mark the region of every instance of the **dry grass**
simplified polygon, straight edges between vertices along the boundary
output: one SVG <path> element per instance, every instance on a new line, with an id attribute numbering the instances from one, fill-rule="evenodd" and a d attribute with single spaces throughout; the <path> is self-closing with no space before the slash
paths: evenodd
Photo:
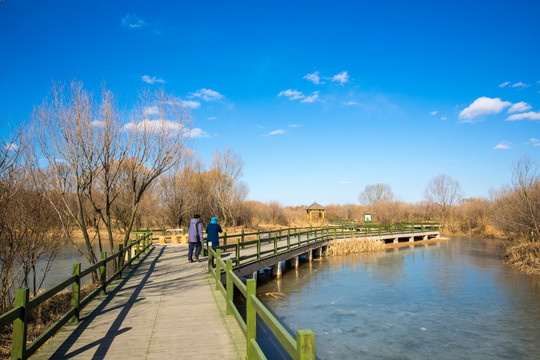
<path id="1" fill-rule="evenodd" d="M 360 253 L 380 251 L 385 250 L 385 246 L 384 242 L 379 240 L 373 239 L 362 239 L 353 238 L 349 239 L 335 239 L 330 242 L 327 249 L 326 254 L 328 256 L 336 256 L 353 254 Z"/>
<path id="2" fill-rule="evenodd" d="M 27 338 L 29 344 L 45 331 L 56 321 L 70 309 L 71 294 L 71 290 L 64 290 L 46 301 L 28 314 L 28 328 Z M 0 359 L 11 359 L 11 353 L 12 325 L 0 330 Z M 97 287 L 95 283 L 81 287 L 81 300 Z"/>
<path id="3" fill-rule="evenodd" d="M 519 270 L 528 274 L 540 275 L 540 242 L 520 241 L 519 242 L 510 244 L 505 248 L 503 257 L 505 262 L 506 263 Z"/>

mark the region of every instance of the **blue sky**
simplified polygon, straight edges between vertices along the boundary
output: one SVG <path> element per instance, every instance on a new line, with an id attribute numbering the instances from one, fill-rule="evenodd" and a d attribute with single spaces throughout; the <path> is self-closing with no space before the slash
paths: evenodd
<path id="1" fill-rule="evenodd" d="M 97 94 L 103 81 L 115 93 L 120 104 L 129 104 L 141 89 L 161 87 L 183 99 L 191 111 L 198 136 L 193 139 L 193 147 L 208 164 L 215 149 L 230 147 L 244 158 L 244 180 L 249 186 L 249 200 L 278 201 L 284 205 L 358 203 L 358 196 L 367 184 L 388 183 L 400 200 L 413 203 L 422 200 L 425 187 L 430 179 L 443 173 L 460 181 L 466 197 L 488 196 L 489 190 L 509 183 L 512 162 L 527 154 L 538 161 L 540 150 L 540 1 L 349 1 L 307 2 L 201 1 L 7 1 L 0 4 L 0 120 L 4 129 L 26 122 L 34 106 L 40 104 L 49 91 L 52 81 L 68 82 L 75 78 Z"/>

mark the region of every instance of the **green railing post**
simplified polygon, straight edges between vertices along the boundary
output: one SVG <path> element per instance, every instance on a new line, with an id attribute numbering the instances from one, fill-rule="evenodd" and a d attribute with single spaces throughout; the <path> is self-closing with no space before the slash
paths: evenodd
<path id="1" fill-rule="evenodd" d="M 257 234 L 257 259 L 259 260 L 261 257 L 261 249 L 260 236 L 261 235 Z"/>
<path id="2" fill-rule="evenodd" d="M 233 314 L 231 303 L 233 300 L 234 288 L 234 284 L 231 276 L 232 272 L 233 265 L 232 264 L 232 260 L 228 259 L 226 263 L 226 293 L 227 311 L 227 315 L 229 315 Z"/>
<path id="3" fill-rule="evenodd" d="M 287 236 L 287 249 L 290 250 L 290 228 L 286 231 L 288 231 Z"/>
<path id="4" fill-rule="evenodd" d="M 105 252 L 101 252 L 101 260 L 103 263 L 100 267 L 100 280 L 101 290 L 100 294 L 102 295 L 106 295 L 106 266 L 107 252 L 103 251 Z"/>
<path id="5" fill-rule="evenodd" d="M 251 341 L 256 339 L 256 311 L 252 303 L 252 296 L 256 296 L 256 280 L 252 279 L 248 279 L 246 282 L 247 295 L 246 296 L 246 331 L 247 353 L 247 360 L 256 359 L 255 355 L 251 349 Z"/>
<path id="6" fill-rule="evenodd" d="M 163 232 L 163 236 L 166 236 L 166 230 L 164 226 L 162 230 Z"/>
<path id="7" fill-rule="evenodd" d="M 219 290 L 219 284 L 221 280 L 221 249 L 216 249 L 216 266 L 215 271 L 216 269 L 215 278 L 216 283 L 215 286 L 216 290 Z"/>
<path id="8" fill-rule="evenodd" d="M 225 247 L 227 244 L 227 233 L 225 230 L 223 237 L 223 243 Z"/>
<path id="9" fill-rule="evenodd" d="M 131 266 L 132 258 L 132 243 L 131 239 L 128 239 L 127 246 L 128 247 L 126 247 L 128 251 L 127 250 L 128 265 L 131 270 L 132 264 Z"/>
<path id="10" fill-rule="evenodd" d="M 281 240 L 282 234 L 282 227 L 280 227 L 279 232 L 279 236 Z"/>
<path id="11" fill-rule="evenodd" d="M 79 323 L 79 316 L 80 294 L 80 279 L 81 263 L 74 263 L 72 269 L 72 274 L 77 277 L 72 285 L 71 302 L 71 309 L 75 308 L 75 313 L 71 319 L 71 322 L 75 323 Z"/>
<path id="12" fill-rule="evenodd" d="M 139 234 L 136 234 L 135 243 L 135 257 L 137 257 L 139 253 L 139 238 L 140 240 Z"/>
<path id="13" fill-rule="evenodd" d="M 310 230 L 308 230 L 307 233 L 307 244 L 309 244 L 310 236 Z"/>
<path id="14" fill-rule="evenodd" d="M 118 279 L 122 279 L 122 271 L 124 264 L 124 256 L 125 254 L 123 248 L 123 244 L 119 244 L 119 250 L 118 267 L 118 271 L 119 271 L 118 275 Z"/>
<path id="15" fill-rule="evenodd" d="M 308 329 L 300 329 L 302 330 L 297 330 L 296 334 L 297 348 L 297 360 L 316 360 L 315 353 L 315 336 L 312 330 Z"/>
<path id="16" fill-rule="evenodd" d="M 274 234 L 274 254 L 277 254 L 277 234 Z"/>
<path id="17" fill-rule="evenodd" d="M 14 308 L 22 307 L 21 316 L 13 321 L 12 350 L 12 359 L 25 359 L 26 357 L 27 324 L 27 317 L 28 313 L 27 308 L 29 300 L 29 290 L 30 289 L 26 288 L 16 290 L 15 295 Z"/>
<path id="18" fill-rule="evenodd" d="M 240 264 L 240 240 L 238 239 L 236 239 L 236 266 L 239 266 Z"/>
<path id="19" fill-rule="evenodd" d="M 344 224 L 342 224 L 341 227 L 341 234 L 343 238 L 344 235 Z"/>
<path id="20" fill-rule="evenodd" d="M 209 250 L 208 253 L 208 272 L 212 271 L 211 270 L 211 267 L 213 267 L 213 256 L 212 251 Z"/>

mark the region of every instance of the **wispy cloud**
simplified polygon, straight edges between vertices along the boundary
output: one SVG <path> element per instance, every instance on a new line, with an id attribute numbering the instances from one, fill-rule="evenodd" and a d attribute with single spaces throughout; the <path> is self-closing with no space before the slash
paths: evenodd
<path id="1" fill-rule="evenodd" d="M 225 96 L 218 92 L 210 89 L 202 88 L 190 94 L 190 97 L 193 97 L 200 98 L 205 101 L 214 101 L 222 99 Z"/>
<path id="2" fill-rule="evenodd" d="M 331 79 L 332 82 L 337 82 L 341 84 L 342 85 L 348 82 L 350 77 L 349 76 L 347 71 L 344 71 L 340 73 L 333 76 Z"/>
<path id="3" fill-rule="evenodd" d="M 446 121 L 447 119 L 447 117 L 445 116 L 443 116 L 439 119 L 442 121 Z"/>
<path id="4" fill-rule="evenodd" d="M 143 132 L 158 133 L 162 132 L 164 130 L 175 130 L 182 131 L 182 125 L 176 122 L 165 120 L 144 120 L 137 123 L 133 122 L 129 122 L 123 127 L 128 130 L 135 131 Z"/>
<path id="5" fill-rule="evenodd" d="M 288 127 L 294 128 L 298 128 L 301 127 L 301 124 L 289 124 Z"/>
<path id="6" fill-rule="evenodd" d="M 540 140 L 539 140 L 535 138 L 531 138 L 527 143 L 526 141 L 526 144 L 531 145 L 534 147 L 536 147 L 540 146 Z"/>
<path id="7" fill-rule="evenodd" d="M 318 71 L 313 72 L 315 73 L 309 73 L 302 78 L 305 79 L 314 83 L 315 84 L 319 84 L 321 83 L 321 79 Z"/>
<path id="8" fill-rule="evenodd" d="M 540 112 L 525 112 L 527 113 L 514 114 L 510 116 L 505 120 L 509 121 L 526 120 L 540 120 Z"/>
<path id="9" fill-rule="evenodd" d="M 319 91 L 314 91 L 312 95 L 308 96 L 301 100 L 302 103 L 312 103 L 317 101 L 321 101 L 319 99 Z"/>
<path id="10" fill-rule="evenodd" d="M 218 119 L 217 118 L 216 116 L 213 116 L 206 118 L 211 121 L 214 120 Z"/>
<path id="11" fill-rule="evenodd" d="M 208 138 L 209 136 L 207 132 L 199 128 L 192 128 L 189 134 L 190 139 L 191 138 Z"/>
<path id="12" fill-rule="evenodd" d="M 10 151 L 17 151 L 19 148 L 19 146 L 15 143 L 10 142 L 5 144 L 4 149 L 9 152 Z"/>
<path id="13" fill-rule="evenodd" d="M 182 106 L 188 109 L 196 109 L 200 107 L 201 105 L 201 103 L 197 101 L 189 100 L 185 100 L 187 101 L 182 101 Z"/>
<path id="14" fill-rule="evenodd" d="M 436 110 L 432 111 L 430 113 L 431 116 L 437 115 L 435 114 L 438 114 L 438 111 Z"/>
<path id="15" fill-rule="evenodd" d="M 515 83 L 510 86 L 513 88 L 524 88 L 529 86 L 529 85 L 524 83 L 520 81 L 520 82 Z"/>
<path id="16" fill-rule="evenodd" d="M 505 140 L 503 141 L 502 141 L 493 148 L 493 149 L 502 150 L 506 150 L 511 149 L 511 143 Z"/>
<path id="17" fill-rule="evenodd" d="M 503 109 L 512 105 L 512 103 L 507 101 L 503 101 L 499 98 L 479 97 L 471 104 L 466 108 L 460 112 L 459 117 L 462 122 L 472 123 L 474 119 L 480 116 L 485 115 L 496 114 L 500 113 Z"/>
<path id="18" fill-rule="evenodd" d="M 128 14 L 123 17 L 121 21 L 122 27 L 124 27 L 130 29 L 141 29 L 150 25 L 136 14 Z"/>
<path id="19" fill-rule="evenodd" d="M 285 133 L 285 130 L 279 129 L 272 131 L 264 135 L 265 136 L 269 136 L 280 135 Z"/>
<path id="20" fill-rule="evenodd" d="M 280 97 L 282 96 L 287 97 L 290 99 L 288 100 L 293 100 L 304 99 L 305 97 L 305 95 L 301 92 L 297 90 L 289 89 L 282 91 L 276 96 Z"/>
<path id="21" fill-rule="evenodd" d="M 500 88 L 503 88 L 511 84 L 511 82 L 507 81 L 505 82 L 504 82 L 500 84 L 499 85 Z"/>
<path id="22" fill-rule="evenodd" d="M 166 82 L 165 80 L 158 78 L 155 76 L 143 75 L 141 78 L 142 81 L 146 83 L 151 84 L 153 85 L 157 83 L 161 83 L 162 84 Z"/>
<path id="23" fill-rule="evenodd" d="M 530 110 L 532 107 L 532 106 L 525 102 L 521 101 L 512 105 L 508 110 L 507 112 L 509 113 L 522 112 Z"/>
<path id="24" fill-rule="evenodd" d="M 345 104 L 348 106 L 351 106 L 358 105 L 358 102 L 354 101 L 349 101 Z"/>

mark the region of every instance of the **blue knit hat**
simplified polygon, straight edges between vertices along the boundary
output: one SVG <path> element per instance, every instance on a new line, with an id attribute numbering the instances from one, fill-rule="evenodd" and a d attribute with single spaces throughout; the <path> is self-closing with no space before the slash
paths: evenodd
<path id="1" fill-rule="evenodd" d="M 211 220 L 212 225 L 213 224 L 217 224 L 217 217 L 212 217 Z"/>

